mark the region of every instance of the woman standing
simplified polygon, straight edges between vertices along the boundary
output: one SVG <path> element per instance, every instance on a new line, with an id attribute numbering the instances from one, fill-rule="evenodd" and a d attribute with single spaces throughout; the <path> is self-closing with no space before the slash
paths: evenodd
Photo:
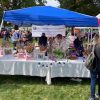
<path id="1" fill-rule="evenodd" d="M 90 100 L 95 100 L 95 96 L 97 96 L 99 99 L 100 100 L 100 38 L 98 35 L 98 40 L 96 35 L 96 39 L 95 44 L 96 42 L 94 49 L 95 60 L 94 65 L 95 68 L 94 69 L 90 71 L 91 77 L 91 95 Z M 98 82 L 98 93 L 99 94 L 95 95 L 96 85 L 96 79 Z"/>

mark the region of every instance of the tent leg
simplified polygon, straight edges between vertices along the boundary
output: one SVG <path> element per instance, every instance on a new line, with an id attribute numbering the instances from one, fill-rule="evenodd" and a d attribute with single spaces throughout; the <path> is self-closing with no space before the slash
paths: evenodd
<path id="1" fill-rule="evenodd" d="M 2 19 L 0 26 L 0 32 L 3 26 L 4 20 L 3 20 L 5 12 L 6 11 L 4 11 Z"/>
<path id="2" fill-rule="evenodd" d="M 100 35 L 100 27 L 98 27 L 99 33 L 99 37 Z"/>
<path id="3" fill-rule="evenodd" d="M 89 36 L 89 32 L 88 34 L 88 41 L 87 50 L 89 47 L 89 41 L 90 43 Z"/>
<path id="4" fill-rule="evenodd" d="M 2 19 L 0 26 L 0 32 L 3 26 L 4 20 Z"/>
<path id="5" fill-rule="evenodd" d="M 91 42 L 92 40 L 92 36 L 93 32 L 91 31 L 94 29 L 90 28 L 91 38 Z"/>

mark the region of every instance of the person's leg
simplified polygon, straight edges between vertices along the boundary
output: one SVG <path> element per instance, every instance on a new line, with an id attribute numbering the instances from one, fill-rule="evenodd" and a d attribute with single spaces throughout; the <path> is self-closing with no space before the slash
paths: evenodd
<path id="1" fill-rule="evenodd" d="M 6 41 L 9 41 L 9 37 L 7 35 L 6 37 Z"/>
<path id="2" fill-rule="evenodd" d="M 100 99 L 100 73 L 98 73 L 98 95 Z"/>
<path id="3" fill-rule="evenodd" d="M 16 41 L 14 41 L 13 44 L 13 49 L 16 50 Z"/>
<path id="4" fill-rule="evenodd" d="M 95 94 L 96 82 L 97 75 L 96 72 L 91 71 L 91 98 L 95 98 Z"/>
<path id="5" fill-rule="evenodd" d="M 6 40 L 5 34 L 3 37 L 3 44 L 5 44 Z"/>

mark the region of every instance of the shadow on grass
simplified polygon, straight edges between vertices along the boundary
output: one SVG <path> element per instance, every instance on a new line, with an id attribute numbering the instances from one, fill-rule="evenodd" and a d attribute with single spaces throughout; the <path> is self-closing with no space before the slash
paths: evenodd
<path id="1" fill-rule="evenodd" d="M 90 83 L 90 79 L 88 78 L 77 78 L 82 81 L 77 81 L 77 79 L 75 80 L 70 80 L 73 78 L 63 77 L 65 78 L 61 78 L 57 77 L 59 78 L 53 78 L 52 80 L 52 84 L 55 85 L 62 86 L 67 84 L 68 85 L 80 85 L 78 84 L 85 85 L 89 85 Z"/>
<path id="2" fill-rule="evenodd" d="M 41 86 L 46 85 L 45 78 L 37 77 L 28 76 L 14 75 L 15 76 L 9 75 L 0 75 L 0 92 L 8 91 L 12 91 L 17 89 L 21 89 L 25 87 L 37 86 Z"/>
<path id="3" fill-rule="evenodd" d="M 0 84 L 15 84 L 19 85 L 23 84 L 27 84 L 32 85 L 30 84 L 39 85 L 46 85 L 47 84 L 45 80 L 47 78 L 43 77 L 37 77 L 29 76 L 15 75 L 14 76 L 10 75 L 1 75 L 0 78 Z M 75 81 L 71 80 L 72 78 L 65 77 L 63 78 L 60 77 L 56 78 L 52 78 L 52 85 L 54 85 L 63 86 L 67 84 L 71 85 L 75 85 L 80 84 L 85 85 L 90 84 L 90 79 L 88 78 L 82 78 L 82 79 L 81 83 L 80 81 Z"/>
<path id="4" fill-rule="evenodd" d="M 0 75 L 0 84 L 14 84 L 12 83 L 19 84 L 45 84 L 46 82 L 45 83 L 45 78 L 41 77 L 35 77 L 29 76 L 15 75 Z"/>

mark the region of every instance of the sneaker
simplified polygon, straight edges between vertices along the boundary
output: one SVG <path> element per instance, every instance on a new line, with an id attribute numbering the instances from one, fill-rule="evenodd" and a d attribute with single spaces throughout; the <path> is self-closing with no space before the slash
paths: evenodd
<path id="1" fill-rule="evenodd" d="M 89 100 L 96 100 L 93 98 L 89 98 Z"/>
<path id="2" fill-rule="evenodd" d="M 99 99 L 99 95 L 97 94 L 95 94 L 95 96 L 98 100 Z"/>

